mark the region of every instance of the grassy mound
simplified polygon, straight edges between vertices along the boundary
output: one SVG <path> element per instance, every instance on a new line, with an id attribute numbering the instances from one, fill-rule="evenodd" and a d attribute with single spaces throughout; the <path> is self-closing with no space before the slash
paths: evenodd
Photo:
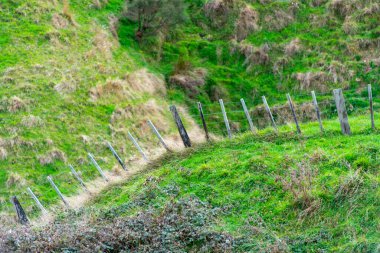
<path id="1" fill-rule="evenodd" d="M 158 244 L 169 251 L 260 252 L 374 252 L 379 249 L 379 215 L 380 210 L 379 195 L 379 161 L 380 145 L 377 140 L 379 135 L 378 131 L 365 131 L 357 127 L 364 118 L 351 118 L 354 136 L 340 136 L 338 122 L 325 122 L 326 134 L 318 134 L 318 124 L 303 124 L 304 136 L 286 133 L 277 135 L 268 130 L 257 136 L 247 134 L 223 142 L 207 144 L 184 152 L 168 155 L 128 181 L 104 191 L 86 207 L 63 216 L 48 228 L 38 229 L 23 239 L 19 247 L 27 247 L 34 238 L 39 238 L 35 246 L 37 251 L 48 244 L 55 250 L 66 248 L 73 250 L 95 248 L 106 251 L 128 250 L 137 251 L 154 251 Z M 54 231 L 64 231 L 63 240 L 54 237 Z M 8 245 L 17 248 L 12 242 L 17 235 L 8 237 Z M 48 242 L 43 238 L 55 238 Z M 106 231 L 112 232 L 112 237 Z"/>

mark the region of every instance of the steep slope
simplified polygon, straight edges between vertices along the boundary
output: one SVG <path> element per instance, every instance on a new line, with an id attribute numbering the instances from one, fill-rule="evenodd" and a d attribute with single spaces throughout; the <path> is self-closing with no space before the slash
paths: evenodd
<path id="1" fill-rule="evenodd" d="M 155 252 L 159 251 L 184 252 L 377 252 L 379 248 L 379 215 L 380 211 L 378 157 L 380 150 L 378 131 L 360 130 L 361 118 L 351 118 L 351 124 L 355 130 L 354 136 L 340 136 L 338 123 L 334 121 L 325 122 L 326 131 L 324 135 L 317 134 L 318 124 L 303 124 L 304 136 L 299 136 L 288 133 L 277 135 L 267 131 L 255 136 L 248 134 L 226 141 L 207 145 L 182 153 L 169 155 L 130 180 L 106 190 L 84 208 L 66 214 L 47 227 L 37 228 L 20 238 L 17 229 L 1 242 L 10 250 L 32 249 L 38 252 L 47 248 L 58 251 L 69 248 L 73 251 L 91 252 L 94 248 L 107 252 L 131 251 L 136 252 Z M 11 243 L 18 237 L 17 244 Z M 60 231 L 58 236 L 55 231 Z"/>
<path id="2" fill-rule="evenodd" d="M 145 143 L 150 142 L 149 150 L 154 155 L 159 145 L 152 146 L 156 142 L 146 122 L 148 118 L 154 122 L 162 133 L 170 139 L 175 129 L 170 114 L 165 81 L 161 75 L 148 70 L 144 58 L 144 54 L 134 49 L 120 48 L 117 36 L 117 17 L 124 4 L 123 0 L 102 2 L 97 6 L 98 1 L 59 1 L 41 0 L 25 1 L 13 0 L 0 2 L 0 162 L 0 196 L 1 210 L 9 208 L 9 197 L 15 193 L 29 203 L 30 199 L 25 191 L 28 185 L 47 202 L 54 201 L 54 194 L 45 177 L 50 174 L 61 184 L 64 194 L 69 195 L 77 192 L 67 166 L 71 164 L 81 172 L 86 180 L 94 179 L 96 175 L 92 166 L 87 158 L 87 152 L 93 153 L 105 170 L 112 170 L 116 164 L 104 141 L 110 141 L 125 161 L 136 161 L 140 159 L 133 150 L 133 146 L 127 137 L 127 131 L 131 131 L 146 149 Z M 187 122 L 192 123 L 191 118 Z"/>

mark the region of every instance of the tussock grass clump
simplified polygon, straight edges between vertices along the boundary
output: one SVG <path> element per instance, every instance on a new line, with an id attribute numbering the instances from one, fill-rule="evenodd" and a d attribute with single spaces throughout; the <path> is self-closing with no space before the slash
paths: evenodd
<path id="1" fill-rule="evenodd" d="M 26 108 L 26 102 L 20 98 L 16 96 L 14 96 L 10 98 L 2 98 L 0 101 L 0 111 L 3 111 L 13 113 L 20 111 Z"/>
<path id="2" fill-rule="evenodd" d="M 18 186 L 25 186 L 26 184 L 26 180 L 19 174 L 15 172 L 11 172 L 8 177 L 6 184 L 9 189 L 9 187 Z"/>
<path id="3" fill-rule="evenodd" d="M 31 128 L 41 126 L 43 125 L 43 121 L 39 116 L 29 115 L 23 117 L 21 123 L 22 125 L 28 128 Z"/>
<path id="4" fill-rule="evenodd" d="M 4 160 L 7 159 L 8 154 L 6 149 L 5 148 L 0 146 L 0 160 Z"/>
<path id="5" fill-rule="evenodd" d="M 258 12 L 251 7 L 250 6 L 246 6 L 246 7 L 242 9 L 236 22 L 236 38 L 239 42 L 245 39 L 252 32 L 257 31 L 260 29 L 259 24 L 258 26 L 260 16 Z"/>
<path id="6" fill-rule="evenodd" d="M 297 164 L 297 168 L 292 170 L 291 171 L 288 179 L 279 176 L 275 179 L 282 184 L 283 189 L 291 194 L 296 205 L 300 205 L 303 210 L 308 210 L 310 211 L 316 207 L 319 200 L 317 198 L 313 193 L 315 186 L 314 180 L 317 174 L 317 170 L 311 167 L 309 161 L 304 161 Z"/>
<path id="7" fill-rule="evenodd" d="M 359 190 L 364 181 L 362 176 L 361 173 L 361 169 L 354 170 L 356 171 L 350 170 L 347 175 L 341 178 L 341 181 L 335 191 L 335 199 L 339 200 L 343 200 L 351 197 L 358 193 Z"/>
<path id="8" fill-rule="evenodd" d="M 62 29 L 68 27 L 69 23 L 69 21 L 63 16 L 60 14 L 57 13 L 53 14 L 52 18 L 52 22 L 53 26 L 57 29 Z"/>
<path id="9" fill-rule="evenodd" d="M 219 27 L 224 25 L 227 23 L 229 16 L 233 10 L 235 6 L 234 0 L 209 0 L 204 6 L 205 15 L 209 18 L 214 26 Z"/>
<path id="10" fill-rule="evenodd" d="M 91 1 L 93 2 L 93 7 L 97 9 L 101 9 L 103 7 L 108 4 L 108 0 L 95 0 Z"/>
<path id="11" fill-rule="evenodd" d="M 169 83 L 180 87 L 186 91 L 191 97 L 194 97 L 199 94 L 200 90 L 199 88 L 205 85 L 206 81 L 207 74 L 207 70 L 203 68 L 197 68 L 195 69 L 190 71 L 186 71 L 181 73 L 176 74 L 170 77 L 169 82 Z"/>
<path id="12" fill-rule="evenodd" d="M 284 51 L 287 56 L 292 56 L 298 53 L 302 50 L 302 46 L 301 41 L 299 38 L 295 38 L 286 45 L 285 46 Z"/>
<path id="13" fill-rule="evenodd" d="M 273 14 L 269 14 L 264 17 L 265 25 L 266 23 L 266 28 L 269 30 L 275 31 L 279 31 L 283 29 L 290 24 L 295 20 L 293 15 L 290 11 L 278 10 L 279 9 L 275 10 Z"/>
<path id="14" fill-rule="evenodd" d="M 39 156 L 38 159 L 41 165 L 46 165 L 54 163 L 56 161 L 61 161 L 66 162 L 66 156 L 64 152 L 60 150 L 56 149 L 50 151 L 44 155 Z"/>

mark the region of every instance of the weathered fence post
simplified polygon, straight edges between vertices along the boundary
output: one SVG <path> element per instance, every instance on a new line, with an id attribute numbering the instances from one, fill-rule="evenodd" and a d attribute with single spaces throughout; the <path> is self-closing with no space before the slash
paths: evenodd
<path id="1" fill-rule="evenodd" d="M 47 215 L 48 213 L 48 212 L 43 206 L 39 200 L 30 188 L 28 186 L 27 190 L 30 195 L 36 203 L 38 207 L 41 211 L 43 215 Z"/>
<path id="2" fill-rule="evenodd" d="M 241 101 L 240 99 L 244 112 L 249 124 L 250 128 L 250 129 L 254 134 L 256 131 L 255 129 L 250 115 L 245 102 L 243 98 L 241 98 Z"/>
<path id="3" fill-rule="evenodd" d="M 323 134 L 324 130 L 322 123 L 320 112 L 318 104 L 316 97 L 316 95 L 314 91 L 311 91 L 313 103 L 315 108 L 318 121 L 319 122 L 320 130 Z"/>
<path id="4" fill-rule="evenodd" d="M 266 110 L 271 120 L 272 125 L 276 132 L 278 131 L 278 129 L 273 117 L 272 113 L 268 104 L 265 96 L 262 96 L 262 100 L 264 104 Z"/>
<path id="5" fill-rule="evenodd" d="M 232 136 L 232 135 L 231 131 L 230 126 L 226 112 L 223 100 L 221 99 L 219 99 L 219 103 L 221 107 L 221 112 L 222 110 L 223 117 L 225 124 L 228 135 L 228 136 L 231 140 Z"/>
<path id="6" fill-rule="evenodd" d="M 349 124 L 348 120 L 348 116 L 343 95 L 342 89 L 334 89 L 333 92 L 335 100 L 340 123 L 342 133 L 346 135 L 350 135 L 351 133 L 350 125 Z"/>
<path id="7" fill-rule="evenodd" d="M 371 84 L 368 84 L 368 89 L 369 103 L 370 109 L 371 119 L 371 123 L 372 129 L 375 129 L 374 113 L 373 106 L 373 102 L 372 91 Z"/>
<path id="8" fill-rule="evenodd" d="M 207 126 L 204 116 L 202 105 L 199 101 L 198 104 L 197 102 L 198 108 L 202 122 L 203 127 L 205 132 L 206 140 L 209 141 L 210 141 L 210 139 Z"/>
<path id="9" fill-rule="evenodd" d="M 298 133 L 301 134 L 301 130 L 298 122 L 296 114 L 293 103 L 291 99 L 289 92 L 287 95 L 286 93 L 286 95 L 289 105 L 290 108 L 293 116 L 293 118 L 295 122 L 297 130 Z"/>
<path id="10" fill-rule="evenodd" d="M 19 223 L 25 225 L 29 223 L 29 221 L 27 217 L 25 212 L 16 196 L 12 196 L 10 200 L 14 207 L 16 212 Z"/>
<path id="11" fill-rule="evenodd" d="M 147 122 L 150 127 L 152 131 L 157 137 L 162 145 L 167 151 L 171 152 L 170 148 L 168 146 L 165 142 L 163 138 L 155 126 L 152 122 L 153 121 L 149 120 Z"/>
<path id="12" fill-rule="evenodd" d="M 65 205 L 67 207 L 69 207 L 69 204 L 68 203 L 61 192 L 55 184 L 52 179 L 51 176 L 47 176 L 47 178 L 51 185 L 59 196 L 62 201 Z"/>
<path id="13" fill-rule="evenodd" d="M 69 167 L 73 175 L 79 182 L 82 187 L 87 191 L 88 191 L 88 189 L 85 184 L 81 177 L 79 175 L 76 171 L 72 165 L 69 165 Z"/>
<path id="14" fill-rule="evenodd" d="M 144 152 L 136 140 L 128 130 L 128 135 L 130 139 L 134 145 L 138 150 L 142 156 L 145 161 L 148 162 L 149 162 L 149 160 Z"/>
<path id="15" fill-rule="evenodd" d="M 94 157 L 91 153 L 88 153 L 88 156 L 93 164 L 101 175 L 106 182 L 108 182 L 109 181 L 107 177 L 105 175 L 103 171 L 99 165 L 96 161 Z"/>
<path id="16" fill-rule="evenodd" d="M 127 171 L 127 168 L 125 164 L 118 154 L 117 153 L 113 147 L 110 142 L 107 141 L 107 145 L 110 150 L 111 151 L 118 162 L 125 171 Z"/>
<path id="17" fill-rule="evenodd" d="M 181 119 L 178 113 L 177 109 L 175 105 L 171 105 L 173 106 L 170 106 L 170 111 L 171 111 L 176 124 L 180 135 L 184 145 L 186 148 L 191 147 L 191 141 L 189 137 Z"/>

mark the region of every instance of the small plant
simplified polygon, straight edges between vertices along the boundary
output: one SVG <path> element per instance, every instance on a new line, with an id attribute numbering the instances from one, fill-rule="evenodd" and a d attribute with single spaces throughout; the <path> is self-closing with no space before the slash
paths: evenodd
<path id="1" fill-rule="evenodd" d="M 313 194 L 314 184 L 314 179 L 316 175 L 316 171 L 311 166 L 309 162 L 304 161 L 297 164 L 297 169 L 292 170 L 290 173 L 290 177 L 289 179 L 278 176 L 276 180 L 282 184 L 284 190 L 289 192 L 292 194 L 295 204 L 299 205 L 305 210 L 315 205 L 316 198 Z"/>

